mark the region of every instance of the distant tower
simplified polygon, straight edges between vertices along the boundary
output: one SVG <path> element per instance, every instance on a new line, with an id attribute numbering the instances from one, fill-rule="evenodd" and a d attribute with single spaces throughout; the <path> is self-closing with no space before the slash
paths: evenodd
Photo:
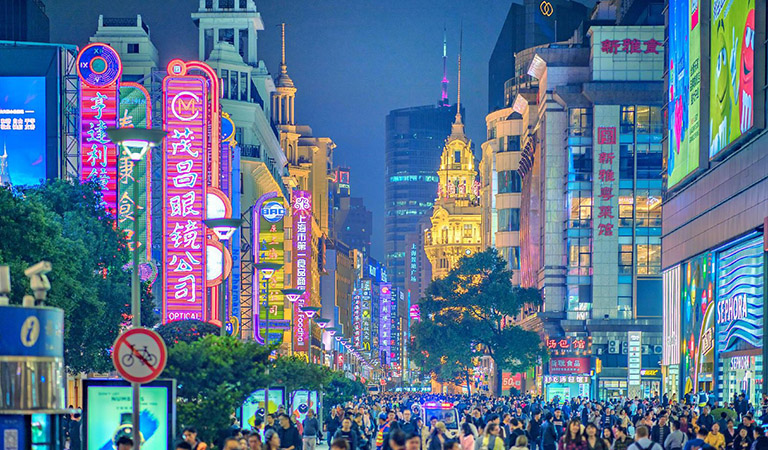
<path id="1" fill-rule="evenodd" d="M 285 23 L 281 23 L 282 48 L 280 68 L 280 73 L 277 78 L 276 91 L 273 95 L 272 100 L 272 112 L 273 122 L 277 125 L 295 125 L 294 113 L 295 107 L 295 97 L 296 89 L 293 82 L 287 73 L 287 69 L 285 53 Z"/>
<path id="2" fill-rule="evenodd" d="M 3 155 L 0 155 L 0 186 L 8 186 L 12 184 L 10 174 L 8 168 L 8 162 L 7 160 L 8 158 L 5 141 L 4 144 L 4 151 Z"/>
<path id="3" fill-rule="evenodd" d="M 443 54 L 443 76 L 441 84 L 442 91 L 441 94 L 441 99 L 439 103 L 440 106 L 449 106 L 448 97 L 448 90 L 447 67 L 447 51 L 446 30 L 444 26 Z"/>

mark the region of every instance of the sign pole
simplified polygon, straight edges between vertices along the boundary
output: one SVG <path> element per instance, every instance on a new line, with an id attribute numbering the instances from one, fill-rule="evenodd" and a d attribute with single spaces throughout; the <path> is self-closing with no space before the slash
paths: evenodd
<path id="1" fill-rule="evenodd" d="M 139 233 L 138 226 L 138 221 L 139 209 L 134 206 L 135 210 L 134 217 L 133 249 L 132 254 L 133 261 L 132 282 L 132 328 L 139 328 L 141 325 L 140 295 L 139 288 L 140 279 L 139 281 L 138 237 Z M 141 443 L 140 436 L 140 383 L 132 382 L 132 431 L 135 450 L 140 450 Z M 138 182 L 136 182 L 136 171 L 138 162 L 134 162 L 132 170 L 134 178 L 133 187 L 134 205 L 138 200 Z"/>

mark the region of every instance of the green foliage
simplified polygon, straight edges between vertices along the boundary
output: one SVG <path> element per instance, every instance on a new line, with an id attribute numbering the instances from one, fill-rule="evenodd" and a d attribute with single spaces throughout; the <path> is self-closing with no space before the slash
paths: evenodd
<path id="1" fill-rule="evenodd" d="M 298 356 L 286 356 L 275 359 L 270 366 L 270 384 L 274 386 L 285 386 L 287 393 L 300 389 L 319 390 L 330 383 L 334 372 L 329 367 L 312 364 L 308 364 L 306 359 Z"/>
<path id="2" fill-rule="evenodd" d="M 67 369 L 72 372 L 104 372 L 113 369 L 108 351 L 130 313 L 130 273 L 120 269 L 130 260 L 124 234 L 117 230 L 114 217 L 101 205 L 97 184 L 74 184 L 61 180 L 55 180 L 43 185 L 0 190 L 0 264 L 10 266 L 13 286 L 11 297 L 13 303 L 20 303 L 23 296 L 31 293 L 27 280 L 23 273 L 25 268 L 42 260 L 50 261 L 54 270 L 48 275 L 51 285 L 46 304 L 64 309 L 65 314 L 64 344 Z M 142 323 L 151 327 L 157 320 L 152 311 L 152 299 L 145 289 Z"/>
<path id="3" fill-rule="evenodd" d="M 168 348 L 168 361 L 163 376 L 177 379 L 177 402 L 178 428 L 193 426 L 197 428 L 201 440 L 210 443 L 219 432 L 232 424 L 231 415 L 254 390 L 265 387 L 267 383 L 266 371 L 269 349 L 252 341 L 243 341 L 229 336 L 225 337 L 210 335 L 190 343 L 181 341 Z"/>
<path id="4" fill-rule="evenodd" d="M 367 393 L 367 388 L 363 383 L 349 379 L 342 373 L 337 371 L 333 373 L 330 382 L 324 388 L 323 405 L 324 417 L 330 417 L 330 409 L 335 406 L 350 401 L 355 397 L 359 397 Z"/>
<path id="5" fill-rule="evenodd" d="M 156 330 L 164 340 L 167 346 L 171 346 L 181 342 L 190 343 L 201 339 L 209 335 L 220 335 L 220 327 L 207 322 L 196 320 L 183 320 L 172 322 L 159 326 Z"/>
<path id="6" fill-rule="evenodd" d="M 453 381 L 457 378 L 465 378 L 474 358 L 486 355 L 491 356 L 499 367 L 506 371 L 521 372 L 538 363 L 540 358 L 546 359 L 546 352 L 536 332 L 527 331 L 511 323 L 510 319 L 519 313 L 526 306 L 538 306 L 543 302 L 537 289 L 515 287 L 511 284 L 512 273 L 494 248 L 461 260 L 458 266 L 444 278 L 432 282 L 426 290 L 426 297 L 419 302 L 423 321 L 413 326 L 413 335 L 415 339 L 414 359 L 423 369 L 436 375 L 441 381 Z"/>

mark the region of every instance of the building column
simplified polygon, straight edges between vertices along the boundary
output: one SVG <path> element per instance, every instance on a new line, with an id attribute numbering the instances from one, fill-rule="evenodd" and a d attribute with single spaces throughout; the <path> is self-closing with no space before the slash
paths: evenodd
<path id="1" fill-rule="evenodd" d="M 283 124 L 282 118 L 283 110 L 282 103 L 283 105 L 283 99 L 282 95 L 278 97 L 278 124 Z"/>
<path id="2" fill-rule="evenodd" d="M 290 124 L 292 125 L 294 124 L 295 112 L 295 97 L 290 97 L 290 101 L 291 105 L 290 110 Z"/>

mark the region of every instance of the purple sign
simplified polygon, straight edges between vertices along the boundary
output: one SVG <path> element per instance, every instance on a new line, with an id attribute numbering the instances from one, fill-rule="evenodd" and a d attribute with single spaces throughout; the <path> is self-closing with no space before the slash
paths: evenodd
<path id="1" fill-rule="evenodd" d="M 380 283 L 380 289 L 379 334 L 380 348 L 380 352 L 382 356 L 382 364 L 387 364 L 389 361 L 389 357 L 391 349 L 391 318 L 392 300 L 391 283 Z"/>
<path id="2" fill-rule="evenodd" d="M 294 252 L 293 265 L 294 288 L 304 290 L 304 294 L 293 305 L 294 330 L 293 339 L 294 351 L 308 352 L 310 343 L 310 332 L 308 319 L 300 309 L 309 303 L 311 285 L 311 246 L 312 232 L 311 228 L 312 206 L 311 193 L 303 190 L 293 190 L 292 213 L 294 234 L 293 239 L 293 248 Z"/>

